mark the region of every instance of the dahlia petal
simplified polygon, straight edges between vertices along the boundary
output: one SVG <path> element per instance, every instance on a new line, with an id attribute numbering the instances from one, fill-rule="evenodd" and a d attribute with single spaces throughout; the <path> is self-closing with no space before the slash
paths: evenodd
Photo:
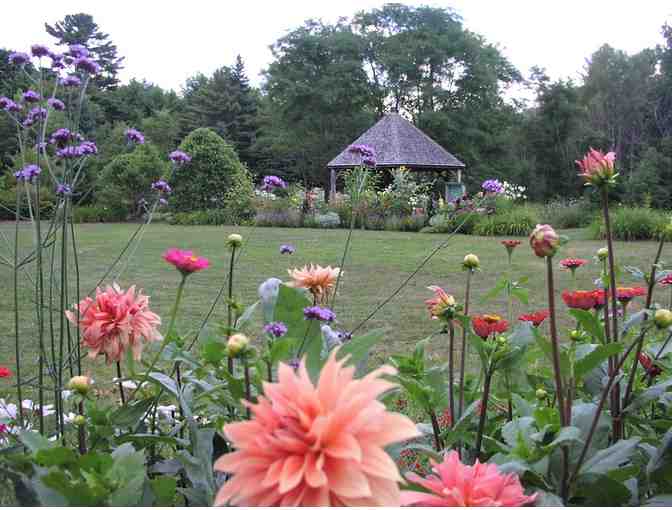
<path id="1" fill-rule="evenodd" d="M 318 488 L 308 488 L 306 492 L 302 502 L 303 506 L 312 507 L 323 507 L 330 506 L 329 489 L 326 487 L 322 487 Z"/>
<path id="2" fill-rule="evenodd" d="M 300 456 L 290 456 L 285 459 L 279 481 L 279 492 L 282 494 L 286 493 L 297 487 L 303 478 L 304 467 L 304 459 Z"/>
<path id="3" fill-rule="evenodd" d="M 324 452 L 331 457 L 343 459 L 350 459 L 358 462 L 362 462 L 362 451 L 359 442 L 351 435 L 344 432 L 340 434 L 337 438 L 328 445 Z"/>
<path id="4" fill-rule="evenodd" d="M 407 440 L 419 436 L 420 434 L 415 424 L 407 417 L 398 413 L 386 413 L 380 422 L 380 426 L 374 431 L 363 431 L 358 435 L 360 442 L 365 442 L 369 441 L 373 444 L 383 446 Z"/>
<path id="5" fill-rule="evenodd" d="M 312 453 L 307 455 L 304 471 L 305 480 L 308 485 L 313 488 L 324 487 L 327 483 L 327 477 L 322 469 L 324 462 L 322 457 L 320 458 Z"/>
<path id="6" fill-rule="evenodd" d="M 325 462 L 325 471 L 327 475 L 330 490 L 339 496 L 345 498 L 358 498 L 371 496 L 371 490 L 367 478 L 358 467 L 356 463 L 345 461 L 339 459 L 327 458 Z"/>
<path id="7" fill-rule="evenodd" d="M 376 499 L 372 505 L 389 507 L 400 506 L 400 490 L 397 482 L 382 478 L 378 476 L 370 476 L 368 479 L 374 499 Z"/>
<path id="8" fill-rule="evenodd" d="M 367 474 L 378 477 L 399 482 L 403 480 L 394 461 L 391 458 L 382 448 L 369 444 L 362 444 L 362 451 L 361 469 Z"/>
<path id="9" fill-rule="evenodd" d="M 278 459 L 270 465 L 262 482 L 262 486 L 266 487 L 266 488 L 275 486 L 279 483 L 280 477 L 284 463 L 282 459 Z"/>
<path id="10" fill-rule="evenodd" d="M 452 506 L 448 500 L 432 494 L 414 491 L 401 491 L 400 496 L 400 506 L 441 507 L 445 507 Z"/>

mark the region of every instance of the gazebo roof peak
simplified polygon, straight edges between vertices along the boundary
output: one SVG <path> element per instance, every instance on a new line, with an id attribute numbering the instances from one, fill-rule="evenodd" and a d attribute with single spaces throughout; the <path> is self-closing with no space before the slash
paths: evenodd
<path id="1" fill-rule="evenodd" d="M 376 152 L 377 166 L 383 168 L 393 168 L 403 166 L 419 170 L 425 169 L 429 170 L 462 169 L 466 166 L 463 163 L 398 113 L 388 113 L 354 141 L 351 144 L 365 144 L 374 148 Z M 342 152 L 328 163 L 327 167 L 331 169 L 351 168 L 359 164 L 359 158 L 348 151 L 347 146 Z"/>

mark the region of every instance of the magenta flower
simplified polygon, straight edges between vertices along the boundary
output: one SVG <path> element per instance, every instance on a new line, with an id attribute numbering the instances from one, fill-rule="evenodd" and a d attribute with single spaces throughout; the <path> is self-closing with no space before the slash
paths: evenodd
<path id="1" fill-rule="evenodd" d="M 194 255 L 192 251 L 182 250 L 175 248 L 170 248 L 164 253 L 163 257 L 165 261 L 173 265 L 185 276 L 186 276 L 194 272 L 200 271 L 209 267 L 209 260 L 205 258 Z"/>
<path id="2" fill-rule="evenodd" d="M 539 257 L 547 257 L 555 255 L 560 245 L 560 239 L 558 235 L 551 226 L 546 224 L 542 225 L 538 224 L 529 237 L 530 244 L 535 254 Z"/>

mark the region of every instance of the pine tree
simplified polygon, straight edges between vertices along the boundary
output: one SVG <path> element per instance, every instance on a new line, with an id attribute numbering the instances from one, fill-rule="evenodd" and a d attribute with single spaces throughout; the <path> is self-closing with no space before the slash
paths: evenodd
<path id="1" fill-rule="evenodd" d="M 233 67 L 231 77 L 236 95 L 239 111 L 231 130 L 231 137 L 235 144 L 241 160 L 246 163 L 249 167 L 254 168 L 254 157 L 251 148 L 256 142 L 258 127 L 257 113 L 258 107 L 258 98 L 249 84 L 249 80 L 246 74 L 243 61 L 239 54 Z"/>
<path id="2" fill-rule="evenodd" d="M 101 89 L 111 89 L 116 87 L 119 82 L 117 76 L 122 67 L 123 57 L 117 56 L 117 46 L 109 40 L 109 34 L 102 32 L 94 21 L 91 15 L 83 13 L 66 15 L 64 19 L 52 25 L 45 23 L 45 28 L 48 34 L 58 39 L 57 45 L 66 45 L 79 44 L 84 46 L 90 51 L 92 58 L 102 67 L 102 72 L 95 79 L 95 84 Z"/>

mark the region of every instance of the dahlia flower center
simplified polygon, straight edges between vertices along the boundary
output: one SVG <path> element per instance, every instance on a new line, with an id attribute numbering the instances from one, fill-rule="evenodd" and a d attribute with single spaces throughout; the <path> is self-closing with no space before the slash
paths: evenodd
<path id="1" fill-rule="evenodd" d="M 483 316 L 484 320 L 489 323 L 496 323 L 500 321 L 501 319 L 501 317 L 497 315 L 487 315 L 487 314 Z"/>

